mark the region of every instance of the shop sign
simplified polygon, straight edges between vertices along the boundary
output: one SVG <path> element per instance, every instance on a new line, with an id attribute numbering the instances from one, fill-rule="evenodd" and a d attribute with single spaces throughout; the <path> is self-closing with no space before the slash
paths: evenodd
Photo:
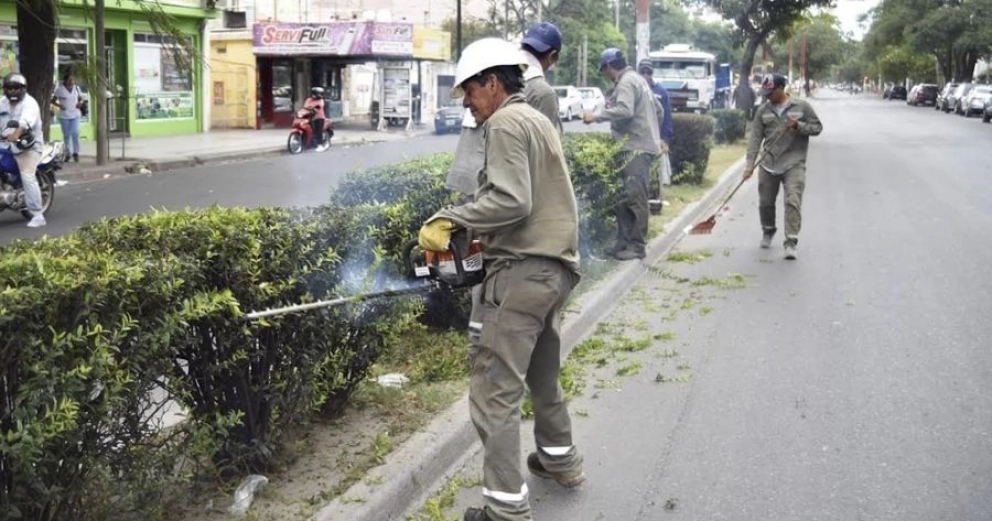
<path id="1" fill-rule="evenodd" d="M 420 26 L 415 26 L 413 36 L 413 57 L 419 59 L 445 61 L 450 61 L 451 57 L 451 34 L 448 32 Z"/>
<path id="2" fill-rule="evenodd" d="M 255 55 L 286 55 L 391 56 L 411 56 L 413 51 L 413 25 L 408 23 L 382 23 L 362 21 L 356 22 L 310 23 L 256 23 L 253 28 L 253 39 Z"/>

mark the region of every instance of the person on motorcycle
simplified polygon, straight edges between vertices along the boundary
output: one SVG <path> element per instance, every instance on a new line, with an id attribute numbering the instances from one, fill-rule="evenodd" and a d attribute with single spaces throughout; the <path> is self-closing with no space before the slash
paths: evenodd
<path id="1" fill-rule="evenodd" d="M 27 207 L 33 216 L 27 226 L 32 228 L 45 226 L 47 222 L 42 211 L 42 196 L 36 173 L 42 154 L 43 134 L 40 108 L 38 102 L 26 92 L 27 80 L 21 73 L 11 72 L 4 77 L 2 86 L 4 95 L 0 100 L 0 145 L 11 151 L 19 168 Z"/>
<path id="2" fill-rule="evenodd" d="M 304 109 L 313 109 L 313 114 L 311 120 L 311 127 L 314 144 L 323 144 L 324 140 L 324 123 L 326 118 L 325 113 L 324 89 L 320 87 L 313 87 L 310 92 L 310 97 L 304 102 Z"/>

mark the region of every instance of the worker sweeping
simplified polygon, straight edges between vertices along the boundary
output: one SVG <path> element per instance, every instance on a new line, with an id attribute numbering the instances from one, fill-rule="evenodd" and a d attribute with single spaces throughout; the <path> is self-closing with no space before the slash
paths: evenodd
<path id="1" fill-rule="evenodd" d="M 470 415 L 484 446 L 483 508 L 468 508 L 464 521 L 532 521 L 528 490 L 521 467 L 520 412 L 527 384 L 533 401 L 537 450 L 526 459 L 530 473 L 571 488 L 585 480 L 581 456 L 574 445 L 570 418 L 558 378 L 561 358 L 560 311 L 579 278 L 577 206 L 558 131 L 548 118 L 525 102 L 523 72 L 527 64 L 517 45 L 497 38 L 484 38 L 467 46 L 456 66 L 453 97 L 465 96 L 463 103 L 483 128 L 485 155 L 473 201 L 439 211 L 425 222 L 419 233 L 420 247 L 429 250 L 447 249 L 453 229 L 470 228 L 484 245 L 485 280 L 473 289 L 473 307 L 469 329 L 471 369 L 469 394 Z"/>
<path id="2" fill-rule="evenodd" d="M 804 100 L 794 99 L 785 91 L 787 80 L 783 75 L 769 74 L 763 78 L 760 94 L 767 99 L 756 111 L 752 122 L 751 135 L 746 157 L 746 167 L 743 173 L 744 181 L 752 176 L 756 167 L 760 166 L 759 181 L 759 213 L 763 234 L 760 244 L 761 248 L 769 248 L 777 231 L 775 205 L 780 186 L 784 186 L 784 218 L 785 230 L 784 249 L 786 260 L 796 260 L 798 239 L 801 226 L 801 207 L 806 177 L 806 161 L 810 136 L 820 135 L 823 127 L 812 106 Z M 755 164 L 755 160 L 764 142 L 767 147 L 759 166 Z"/>

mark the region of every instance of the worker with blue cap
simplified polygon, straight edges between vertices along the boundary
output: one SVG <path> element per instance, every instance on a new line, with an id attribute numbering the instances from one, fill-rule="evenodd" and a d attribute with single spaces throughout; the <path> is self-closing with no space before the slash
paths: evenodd
<path id="1" fill-rule="evenodd" d="M 525 87 L 523 92 L 527 103 L 538 110 L 549 118 L 561 133 L 563 129 L 559 117 L 559 99 L 557 94 L 545 78 L 545 73 L 553 67 L 559 59 L 562 47 L 562 33 L 555 24 L 548 22 L 540 22 L 529 29 L 521 42 L 521 49 L 527 61 L 528 66 L 524 74 Z"/>
<path id="2" fill-rule="evenodd" d="M 621 159 L 624 188 L 623 197 L 616 207 L 617 239 L 614 246 L 607 249 L 606 253 L 619 260 L 643 259 L 646 255 L 646 245 L 650 210 L 649 203 L 649 177 L 652 163 L 661 151 L 659 122 L 663 117 L 662 109 L 646 81 L 628 64 L 622 52 L 616 48 L 608 48 L 600 55 L 600 71 L 616 85 L 606 108 L 596 114 L 586 112 L 582 120 L 587 124 L 609 120 L 613 137 L 623 144 L 624 155 Z"/>

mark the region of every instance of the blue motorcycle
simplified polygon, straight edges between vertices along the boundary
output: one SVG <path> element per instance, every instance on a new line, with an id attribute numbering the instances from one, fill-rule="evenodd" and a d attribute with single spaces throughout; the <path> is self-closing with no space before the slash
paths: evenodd
<path id="1" fill-rule="evenodd" d="M 33 216 L 26 206 L 20 170 L 16 162 L 13 152 L 6 148 L 0 148 L 0 211 L 7 209 L 21 212 L 23 217 L 30 220 Z M 44 145 L 41 159 L 37 168 L 36 173 L 42 197 L 42 214 L 47 213 L 54 200 L 56 181 L 56 172 L 61 169 L 64 158 L 64 144 L 59 141 Z"/>

